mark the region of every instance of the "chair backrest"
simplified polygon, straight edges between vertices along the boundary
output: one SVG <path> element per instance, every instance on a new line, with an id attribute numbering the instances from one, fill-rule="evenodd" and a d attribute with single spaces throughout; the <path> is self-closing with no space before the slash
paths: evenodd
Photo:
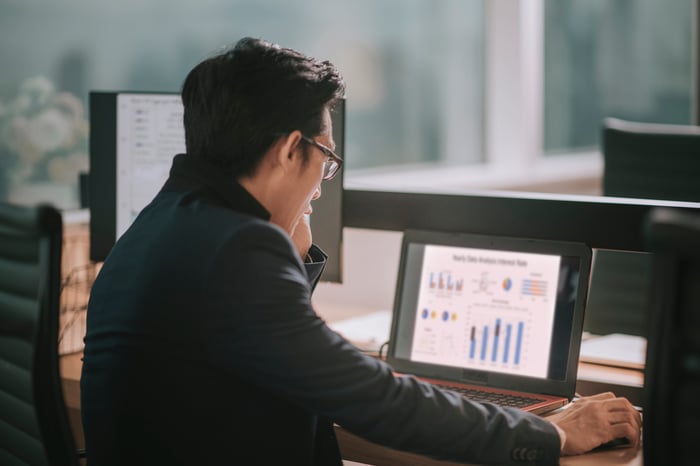
<path id="1" fill-rule="evenodd" d="M 604 162 L 603 187 L 603 195 L 626 197 L 683 201 L 700 201 L 700 126 L 641 123 L 608 118 L 603 121 L 602 138 L 602 150 Z"/>
<path id="2" fill-rule="evenodd" d="M 649 254 L 639 252 L 600 250 L 594 250 L 587 307 L 583 329 L 593 334 L 602 335 L 613 333 L 621 333 L 647 337 L 647 318 L 648 296 L 643 292 L 650 284 L 650 259 Z"/>
<path id="3" fill-rule="evenodd" d="M 685 211 L 666 209 L 657 209 L 650 212 L 645 233 L 649 248 L 654 251 L 653 259 L 650 320 L 645 373 L 645 397 L 643 426 L 644 444 L 644 464 L 653 465 L 661 464 L 684 465 L 697 464 L 697 434 L 700 430 L 700 406 L 697 399 L 700 394 L 700 216 Z"/>
<path id="4" fill-rule="evenodd" d="M 58 338 L 62 235 L 62 221 L 60 213 L 50 206 L 24 207 L 0 204 L 0 464 L 77 465 L 78 459 L 63 399 L 58 363 Z"/>
<path id="5" fill-rule="evenodd" d="M 681 201 L 700 201 L 700 126 L 641 123 L 607 117 L 602 123 L 602 152 L 604 163 L 602 194 L 608 196 Z M 596 250 L 594 254 L 591 277 L 590 292 L 584 329 L 594 334 L 627 333 L 646 337 L 648 298 L 643 292 L 651 282 L 651 259 L 647 254 L 622 251 L 606 251 Z"/>

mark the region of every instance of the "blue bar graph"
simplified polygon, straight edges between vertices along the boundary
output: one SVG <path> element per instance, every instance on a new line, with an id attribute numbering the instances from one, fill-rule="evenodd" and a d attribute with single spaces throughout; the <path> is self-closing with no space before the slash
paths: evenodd
<path id="1" fill-rule="evenodd" d="M 519 321 L 518 325 L 518 329 L 516 341 L 516 345 L 514 362 L 517 366 L 520 362 L 520 357 L 522 342 L 522 338 L 524 327 L 524 323 Z"/>
<path id="2" fill-rule="evenodd" d="M 515 365 L 520 364 L 524 334 L 524 321 L 517 322 L 517 332 L 514 336 L 514 323 L 503 322 L 501 318 L 496 318 L 494 324 L 493 341 L 489 342 L 490 334 L 490 325 L 484 325 L 481 328 L 481 340 L 477 342 L 477 327 L 473 324 L 470 329 L 469 342 L 469 359 L 474 360 L 476 356 L 477 343 L 480 345 L 480 360 L 496 363 L 500 360 L 505 364 L 511 362 Z M 511 341 L 513 336 L 515 337 L 515 345 L 511 345 Z M 501 336 L 502 330 L 505 330 L 505 334 Z M 488 349 L 492 351 L 488 355 Z M 513 348 L 513 354 L 510 353 Z"/>
<path id="3" fill-rule="evenodd" d="M 497 360 L 498 348 L 501 320 L 496 318 L 496 322 L 494 334 L 494 339 L 492 348 L 492 352 L 491 359 L 493 363 Z"/>
<path id="4" fill-rule="evenodd" d="M 464 284 L 464 279 L 459 277 L 452 278 L 451 272 L 447 271 L 440 271 L 436 272 L 431 270 L 426 276 L 428 277 L 428 285 L 429 289 L 439 292 L 462 292 Z"/>
<path id="5" fill-rule="evenodd" d="M 473 326 L 471 327 L 470 344 L 470 359 L 474 359 L 475 354 L 476 342 L 475 334 L 476 328 L 477 327 Z"/>

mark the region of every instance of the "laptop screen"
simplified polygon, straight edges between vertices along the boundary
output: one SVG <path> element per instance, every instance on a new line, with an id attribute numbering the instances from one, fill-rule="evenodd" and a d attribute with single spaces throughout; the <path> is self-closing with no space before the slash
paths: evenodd
<path id="1" fill-rule="evenodd" d="M 577 360 L 590 263 L 590 248 L 578 243 L 420 231 L 407 231 L 404 235 L 392 326 L 390 361 L 421 375 L 446 376 L 463 381 L 488 383 L 500 380 L 512 387 L 511 377 L 565 382 Z"/>

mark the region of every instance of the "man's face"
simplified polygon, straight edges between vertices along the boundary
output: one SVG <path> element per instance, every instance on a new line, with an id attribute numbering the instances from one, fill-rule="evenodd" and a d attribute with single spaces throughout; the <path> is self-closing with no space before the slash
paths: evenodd
<path id="1" fill-rule="evenodd" d="M 311 202 L 321 196 L 321 184 L 324 171 L 324 167 L 327 156 L 316 146 L 302 142 L 300 149 L 306 151 L 308 157 L 305 163 L 301 165 L 298 181 L 293 189 L 294 191 L 291 197 L 298 207 L 296 218 L 297 222 L 305 213 L 310 214 L 312 210 Z M 313 137 L 314 140 L 331 149 L 335 149 L 335 143 L 332 137 L 332 123 L 329 110 L 326 107 L 323 114 L 323 129 L 320 135 Z"/>

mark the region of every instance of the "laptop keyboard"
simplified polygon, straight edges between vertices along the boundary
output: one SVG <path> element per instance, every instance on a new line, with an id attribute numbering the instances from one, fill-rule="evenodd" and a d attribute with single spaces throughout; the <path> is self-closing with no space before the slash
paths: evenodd
<path id="1" fill-rule="evenodd" d="M 546 400 L 534 397 L 530 397 L 508 394 L 480 390 L 442 384 L 437 385 L 439 386 L 460 393 L 465 397 L 473 401 L 482 402 L 490 402 L 502 406 L 520 408 L 526 407 Z"/>

